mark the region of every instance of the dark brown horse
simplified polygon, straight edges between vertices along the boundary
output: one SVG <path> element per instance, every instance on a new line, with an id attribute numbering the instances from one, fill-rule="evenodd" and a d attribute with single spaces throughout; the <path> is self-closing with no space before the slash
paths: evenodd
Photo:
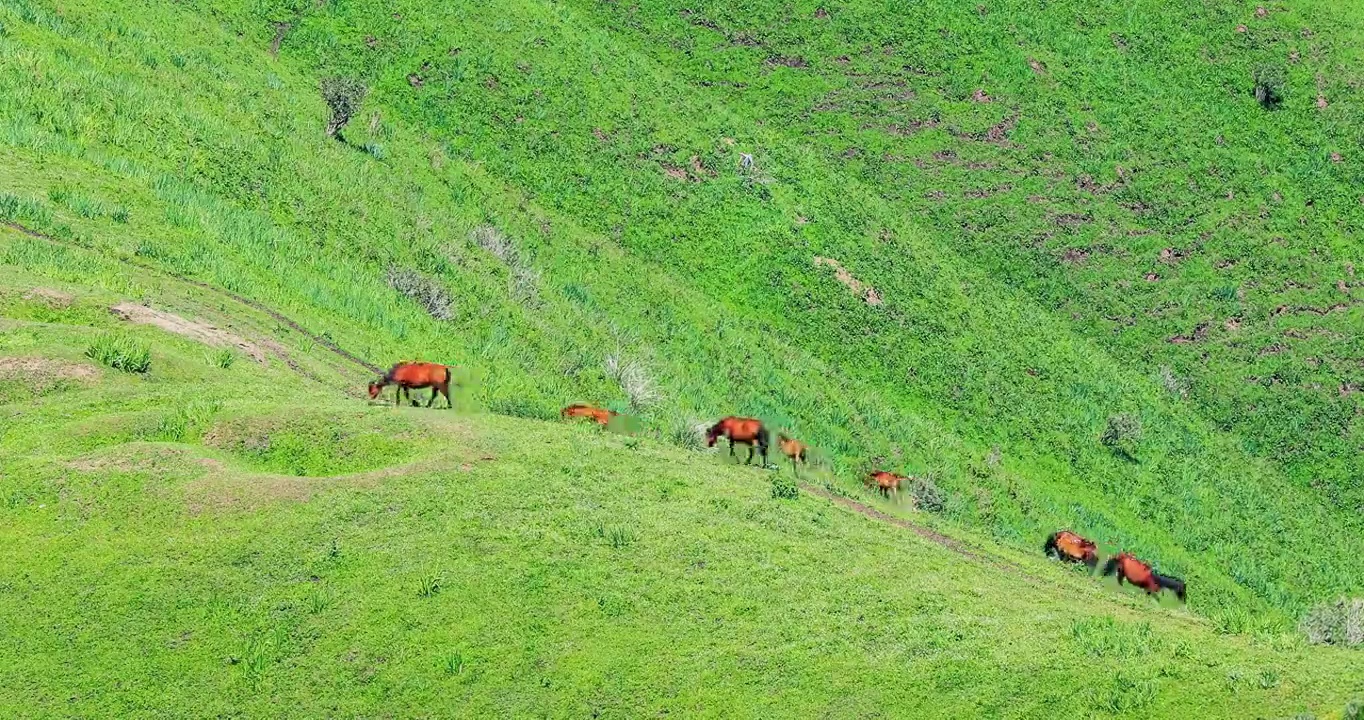
<path id="1" fill-rule="evenodd" d="M 1104 577 L 1117 573 L 1119 585 L 1125 581 L 1145 590 L 1149 596 L 1155 597 L 1164 587 L 1173 590 L 1181 603 L 1186 601 L 1185 583 L 1178 578 L 1157 573 L 1147 564 L 1125 552 L 1112 557 L 1106 564 L 1102 573 Z"/>
<path id="2" fill-rule="evenodd" d="M 1097 544 L 1068 530 L 1061 530 L 1049 536 L 1044 545 L 1044 554 L 1051 554 L 1062 560 L 1072 562 L 1080 562 L 1086 565 L 1091 573 L 1095 570 L 1097 563 Z"/>
<path id="3" fill-rule="evenodd" d="M 379 379 L 369 384 L 368 391 L 371 400 L 376 399 L 386 385 L 397 385 L 398 389 L 395 393 L 395 405 L 400 404 L 402 396 L 406 396 L 414 407 L 419 403 L 411 397 L 410 390 L 415 389 L 432 388 L 431 396 L 425 407 L 431 407 L 439 393 L 444 395 L 447 401 L 447 407 L 453 407 L 450 391 L 452 376 L 450 368 L 444 365 L 418 362 L 402 362 L 395 365 Z"/>
<path id="4" fill-rule="evenodd" d="M 761 421 L 756 419 L 730 416 L 719 421 L 707 431 L 707 447 L 714 447 L 718 439 L 723 436 L 729 440 L 730 455 L 734 456 L 734 443 L 747 444 L 750 449 L 746 464 L 751 463 L 755 449 L 761 453 L 762 463 L 766 467 L 768 457 L 769 433 Z"/>
<path id="5" fill-rule="evenodd" d="M 616 412 L 586 404 L 579 403 L 567 406 L 561 412 L 561 417 L 567 419 L 576 417 L 589 418 L 605 428 L 611 419 L 617 416 Z"/>

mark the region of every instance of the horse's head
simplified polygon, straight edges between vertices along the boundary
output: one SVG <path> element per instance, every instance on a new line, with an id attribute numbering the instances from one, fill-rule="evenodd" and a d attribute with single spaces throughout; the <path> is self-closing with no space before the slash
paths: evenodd
<path id="1" fill-rule="evenodd" d="M 375 381 L 368 384 L 368 395 L 371 400 L 376 399 L 384 386 L 384 383 L 380 381 Z"/>
<path id="2" fill-rule="evenodd" d="M 718 423 L 707 430 L 706 434 L 707 447 L 713 447 L 722 433 L 722 423 Z"/>

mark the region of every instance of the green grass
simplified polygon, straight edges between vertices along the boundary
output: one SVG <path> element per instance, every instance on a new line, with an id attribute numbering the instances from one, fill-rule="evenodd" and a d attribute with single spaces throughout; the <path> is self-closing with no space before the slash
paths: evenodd
<path id="1" fill-rule="evenodd" d="M 151 363 L 149 347 L 121 334 L 105 334 L 96 337 L 86 349 L 85 355 L 102 364 L 117 370 L 132 373 L 145 373 L 149 371 Z"/>
<path id="2" fill-rule="evenodd" d="M 923 716 L 1066 717 L 1120 715 L 1227 717 L 1338 714 L 1364 679 L 1351 651 L 1310 645 L 1296 633 L 1232 635 L 1166 601 L 1159 604 L 1030 553 L 1016 553 L 970 533 L 954 533 L 951 547 L 807 492 L 774 498 L 768 471 L 732 465 L 723 454 L 604 432 L 586 425 L 348 401 L 282 362 L 242 363 L 225 372 L 202 363 L 202 346 L 157 330 L 136 331 L 158 360 L 145 378 L 110 372 L 96 383 L 0 408 L 6 429 L 0 559 L 9 570 L 0 588 L 0 621 L 10 630 L 0 653 L 0 714 L 20 716 L 275 715 L 283 703 L 300 715 L 446 714 L 464 716 L 753 716 L 861 715 L 888 711 Z M 37 356 L 60 356 L 72 338 L 99 336 L 86 311 L 119 298 L 88 290 L 45 323 L 19 319 L 28 308 L 14 299 L 1 306 L 6 343 L 24 342 Z M 268 463 L 232 448 L 304 436 L 326 447 L 329 467 Z M 128 423 L 139 412 L 164 417 L 189 391 L 198 403 L 177 440 L 157 439 L 151 419 Z M 270 322 L 243 312 L 234 327 L 251 339 L 270 333 Z M 412 455 L 382 455 L 364 437 L 402 438 Z M 167 284 L 157 302 L 188 309 L 193 289 Z M 0 284 L 9 299 L 37 278 L 10 273 Z"/>
<path id="3" fill-rule="evenodd" d="M 1034 554 L 1046 533 L 1067 526 L 1189 580 L 1193 616 L 1247 637 L 1286 637 L 1310 607 L 1360 593 L 1362 418 L 1360 247 L 1360 20 L 1346 3 L 1320 0 L 1285 8 L 1084 2 L 817 5 L 499 1 L 488 7 L 399 4 L 109 3 L 13 1 L 0 6 L 0 219 L 45 233 L 51 241 L 0 228 L 0 278 L 7 278 L 0 357 L 11 358 L 0 400 L 12 410 L 98 395 L 50 449 L 57 418 L 25 413 L 0 432 L 6 455 L 70 457 L 132 443 L 192 444 L 240 471 L 291 478 L 278 491 L 309 498 L 325 479 L 426 461 L 440 452 L 423 427 L 373 423 L 356 405 L 368 372 L 326 350 L 335 345 L 377 366 L 417 356 L 461 365 L 465 406 L 536 422 L 579 400 L 634 413 L 645 438 L 618 448 L 626 459 L 659 442 L 694 451 L 697 425 L 729 413 L 755 414 L 813 444 L 829 468 L 812 482 L 860 498 L 859 476 L 874 465 L 932 480 L 915 492 L 939 510 L 915 521 L 1013 553 Z M 148 303 L 228 327 L 248 321 L 295 365 L 178 346 L 165 356 L 156 330 L 121 326 L 106 310 L 121 299 Z M 78 351 L 109 337 L 151 345 L 149 372 L 95 382 Z M 359 77 L 371 90 L 340 142 L 327 138 L 319 77 Z M 28 508 L 54 481 L 36 464 L 11 471 L 0 488 L 12 508 Z M 1106 712 L 1135 713 L 1152 679 L 1125 674 L 1108 689 Z M 1282 101 L 1268 111 L 1252 95 L 1263 68 L 1282 69 Z M 655 541 L 643 525 L 601 520 L 629 549 Z M 256 668 L 280 638 L 242 639 L 241 664 Z M 68 308 L 25 295 L 32 286 L 60 288 L 78 298 Z M 459 678 L 479 671 L 465 642 L 451 637 L 442 654 L 461 653 Z M 277 58 L 268 48 L 285 21 Z"/>

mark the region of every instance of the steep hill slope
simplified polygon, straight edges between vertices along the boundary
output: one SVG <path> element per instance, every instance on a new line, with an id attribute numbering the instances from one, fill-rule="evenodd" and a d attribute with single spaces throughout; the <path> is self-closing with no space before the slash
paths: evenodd
<path id="1" fill-rule="evenodd" d="M 1 404 L 0 619 L 0 712 L 8 717 L 292 716 L 635 717 L 646 714 L 734 717 L 880 716 L 1094 717 L 1137 713 L 1149 717 L 1283 717 L 1309 711 L 1336 718 L 1364 677 L 1352 651 L 1308 646 L 1294 637 L 1219 634 L 1207 621 L 1091 579 L 1033 554 L 1013 553 L 968 535 L 927 537 L 805 491 L 796 499 L 773 498 L 768 471 L 728 466 L 716 456 L 572 425 L 483 414 L 400 409 L 346 399 L 322 378 L 364 377 L 344 360 L 256 309 L 145 270 L 121 269 L 79 250 L 66 259 L 122 291 L 61 283 L 8 268 L 0 273 L 0 373 L 29 393 Z M 182 333 L 211 326 L 241 342 L 232 364 L 201 342 L 150 324 L 131 324 L 106 311 L 138 292 Z M 80 352 L 111 332 L 150 346 L 150 372 L 135 375 L 100 366 Z M 24 238 L 0 230 L 0 246 L 9 252 Z"/>
<path id="2" fill-rule="evenodd" d="M 377 366 L 415 355 L 463 363 L 477 371 L 477 401 L 496 412 L 543 419 L 572 399 L 629 399 L 603 365 L 635 363 L 656 390 L 632 387 L 646 428 L 687 446 L 699 421 L 734 411 L 762 415 L 812 441 L 830 456 L 843 489 L 871 462 L 932 476 L 949 497 L 940 525 L 972 529 L 1032 553 L 1043 534 L 1063 524 L 1135 551 L 1197 587 L 1190 608 L 1228 630 L 1287 630 L 1307 606 L 1360 588 L 1360 553 L 1358 308 L 1351 299 L 1359 206 L 1343 189 L 1357 186 L 1356 21 L 1325 2 L 1304 9 L 1175 11 L 1153 2 L 1124 3 L 1122 12 L 1075 3 L 940 6 L 746 4 L 741 12 L 720 7 L 519 2 L 433 8 L 427 3 L 42 3 L 25 0 L 0 7 L 0 216 L 94 253 L 8 234 L 0 263 L 29 275 L 138 298 L 149 291 L 109 258 L 130 258 L 282 309 L 315 336 Z M 319 76 L 357 75 L 374 88 L 342 144 L 323 137 Z M 1282 61 L 1289 68 L 1286 102 L 1264 113 L 1242 88 L 1257 64 Z M 1098 442 L 1109 418 L 1136 416 L 1145 432 L 1126 458 Z M 335 390 L 360 384 L 329 366 L 309 371 Z"/>

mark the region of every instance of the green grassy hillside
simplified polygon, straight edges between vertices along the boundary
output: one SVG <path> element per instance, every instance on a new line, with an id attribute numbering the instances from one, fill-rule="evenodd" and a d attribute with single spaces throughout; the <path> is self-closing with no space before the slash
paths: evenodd
<path id="1" fill-rule="evenodd" d="M 221 445 L 225 494 L 248 496 L 240 472 L 314 476 L 386 471 L 417 488 L 449 482 L 439 443 L 390 444 L 369 436 L 376 428 L 425 439 L 424 425 L 384 426 L 358 400 L 369 371 L 414 356 L 462 365 L 466 406 L 506 417 L 470 421 L 534 458 L 540 442 L 541 422 L 571 401 L 596 401 L 640 416 L 649 450 L 669 457 L 680 483 L 735 483 L 763 496 L 762 480 L 692 459 L 697 425 L 731 412 L 758 415 L 814 444 L 830 466 L 819 482 L 860 498 L 859 474 L 874 465 L 928 477 L 944 494 L 941 514 L 882 509 L 1007 556 L 1035 555 L 1045 534 L 1065 525 L 1189 580 L 1191 627 L 1229 633 L 1227 654 L 1269 641 L 1273 672 L 1289 673 L 1295 623 L 1310 606 L 1360 592 L 1364 372 L 1359 295 L 1361 199 L 1360 21 L 1344 2 L 1168 8 L 1163 2 L 1052 3 L 652 4 L 502 0 L 490 4 L 221 2 L 150 3 L 5 0 L 0 13 L 0 271 L 10 276 L 3 358 L 15 376 L 57 372 L 57 382 L 6 385 L 0 400 L 17 430 L 4 429 L 6 514 L 19 518 L 45 502 L 77 512 L 44 460 L 192 440 L 226 422 L 225 438 L 275 432 L 261 420 L 316 403 L 284 449 Z M 117 323 L 90 302 L 59 310 L 22 294 L 40 286 L 255 327 L 274 379 L 253 378 L 240 358 L 219 378 L 212 352 L 183 348 L 185 375 L 150 374 L 156 394 L 111 389 L 77 369 L 89 330 Z M 96 516 L 165 512 L 161 489 L 193 480 L 183 457 L 157 477 L 140 458 Z M 358 77 L 371 91 L 340 142 L 326 137 L 320 77 Z M 1266 696 L 1319 708 L 1348 696 L 1347 686 L 1294 688 L 1266 681 Z M 1265 72 L 1283 71 L 1282 103 L 1262 109 L 1251 90 Z M 627 483 L 629 458 L 590 444 L 614 482 Z M 812 570 L 823 546 L 792 549 L 808 582 L 835 582 Z M 274 505 L 245 499 L 239 522 L 265 525 Z M 104 549 L 106 562 L 130 562 L 137 538 Z M 283 482 L 289 500 L 313 496 L 313 483 Z M 58 416 L 89 417 L 69 438 L 47 405 Z M 826 702 L 846 691 L 824 686 L 807 697 Z M 433 543 L 436 535 L 414 529 L 402 543 Z M 1110 424 L 1141 429 L 1103 443 Z M 984 598 L 963 616 L 995 617 Z M 1060 599 L 1083 583 L 1038 589 Z M 93 384 L 74 406 L 64 391 Z M 303 542 L 282 528 L 271 542 Z"/>
<path id="2" fill-rule="evenodd" d="M 1028 553 L 1011 552 L 980 537 L 913 532 L 864 505 L 803 490 L 797 499 L 774 498 L 769 471 L 729 466 L 719 458 L 585 426 L 484 414 L 401 409 L 349 400 L 309 375 L 345 371 L 303 337 L 232 301 L 134 270 L 123 277 L 166 313 L 230 333 L 246 344 L 226 368 L 211 347 L 151 325 L 129 324 L 106 312 L 127 294 L 52 283 L 9 270 L 0 276 L 0 373 L 30 394 L 4 398 L 4 527 L 0 531 L 0 616 L 8 639 L 0 648 L 0 713 L 7 717 L 288 716 L 292 717 L 453 716 L 471 717 L 808 716 L 1021 717 L 1142 716 L 1285 717 L 1308 711 L 1337 718 L 1364 679 L 1353 651 L 1309 646 L 1298 637 L 1225 635 L 1205 620 Z M 149 373 L 118 372 L 82 355 L 111 332 L 150 348 Z M 254 347 L 269 348 L 264 363 L 251 359 Z"/>

